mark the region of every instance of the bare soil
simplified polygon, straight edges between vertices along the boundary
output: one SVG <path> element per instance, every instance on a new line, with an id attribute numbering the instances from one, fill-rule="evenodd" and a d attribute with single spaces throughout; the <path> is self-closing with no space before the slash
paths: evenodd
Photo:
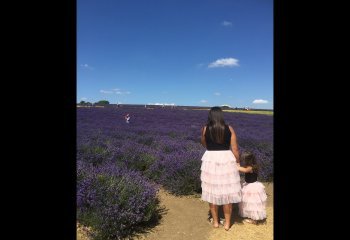
<path id="1" fill-rule="evenodd" d="M 267 202 L 267 220 L 257 225 L 242 222 L 242 218 L 238 216 L 238 204 L 233 205 L 232 225 L 229 231 L 225 231 L 222 225 L 218 228 L 213 228 L 208 220 L 209 214 L 209 208 L 208 203 L 201 200 L 199 196 L 194 196 L 178 197 L 170 194 L 163 190 L 159 191 L 160 204 L 165 210 L 160 220 L 158 225 L 144 233 L 136 235 L 133 239 L 138 240 L 226 240 L 238 239 L 243 240 L 252 240 L 256 239 L 263 240 L 273 240 L 273 183 L 263 183 L 268 197 Z M 89 229 L 77 224 L 77 240 L 90 240 L 87 233 Z M 223 219 L 223 214 L 221 208 L 219 214 Z"/>

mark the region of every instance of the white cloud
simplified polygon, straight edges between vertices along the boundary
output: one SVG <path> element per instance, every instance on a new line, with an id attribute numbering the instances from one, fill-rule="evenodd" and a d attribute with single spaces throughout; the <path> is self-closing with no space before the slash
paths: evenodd
<path id="1" fill-rule="evenodd" d="M 132 93 L 129 91 L 124 91 L 126 92 L 120 91 L 116 91 L 115 93 L 119 95 L 130 94 Z"/>
<path id="2" fill-rule="evenodd" d="M 215 92 L 214 95 L 219 96 L 222 94 L 218 92 Z"/>
<path id="3" fill-rule="evenodd" d="M 86 97 L 82 97 L 81 99 L 82 101 L 86 101 L 88 99 Z"/>
<path id="4" fill-rule="evenodd" d="M 201 100 L 200 103 L 207 103 L 209 101 L 205 100 Z"/>
<path id="5" fill-rule="evenodd" d="M 93 67 L 92 67 L 85 63 L 86 64 L 81 64 L 80 66 L 86 69 L 94 70 L 93 69 Z"/>
<path id="6" fill-rule="evenodd" d="M 112 91 L 100 90 L 100 93 L 109 94 L 114 93 Z"/>
<path id="7" fill-rule="evenodd" d="M 121 89 L 117 88 L 115 88 L 111 90 L 115 91 L 119 91 Z"/>
<path id="8" fill-rule="evenodd" d="M 238 63 L 239 60 L 234 58 L 221 58 L 223 59 L 219 59 L 214 62 L 210 63 L 208 66 L 209 68 L 220 67 L 230 67 L 239 66 Z"/>
<path id="9" fill-rule="evenodd" d="M 266 100 L 261 99 L 257 99 L 255 100 L 251 103 L 256 104 L 265 104 L 269 102 Z"/>
<path id="10" fill-rule="evenodd" d="M 170 106 L 174 106 L 177 104 L 173 103 L 148 103 L 148 105 L 159 105 Z"/>
<path id="11" fill-rule="evenodd" d="M 232 26 L 232 22 L 227 21 L 223 21 L 221 24 L 226 27 Z"/>

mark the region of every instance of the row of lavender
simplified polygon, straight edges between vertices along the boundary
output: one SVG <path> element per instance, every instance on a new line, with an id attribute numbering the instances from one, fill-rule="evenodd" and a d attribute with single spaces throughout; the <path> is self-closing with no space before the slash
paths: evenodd
<path id="1" fill-rule="evenodd" d="M 98 231 L 97 237 L 105 239 L 117 239 L 131 234 L 146 223 L 157 218 L 157 204 L 156 193 L 160 185 L 174 194 L 181 195 L 195 193 L 200 193 L 200 173 L 201 157 L 205 150 L 200 144 L 200 129 L 206 123 L 208 112 L 201 110 L 122 108 L 83 108 L 77 110 L 77 163 L 78 179 L 77 183 L 78 195 L 78 220 L 95 227 Z M 273 175 L 272 163 L 273 159 L 273 134 L 272 130 L 273 120 L 271 116 L 233 113 L 225 113 L 226 122 L 235 129 L 241 151 L 248 150 L 253 151 L 258 157 L 261 168 L 260 181 L 272 181 Z M 127 112 L 131 115 L 130 123 L 126 123 L 123 117 Z"/>

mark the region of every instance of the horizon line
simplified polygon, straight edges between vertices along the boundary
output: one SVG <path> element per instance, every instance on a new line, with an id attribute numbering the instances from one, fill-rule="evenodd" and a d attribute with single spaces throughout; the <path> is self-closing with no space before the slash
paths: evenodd
<path id="1" fill-rule="evenodd" d="M 116 105 L 120 105 L 119 106 L 123 105 L 134 106 L 156 106 L 163 107 L 161 106 L 168 107 L 190 107 L 205 108 L 209 108 L 217 106 L 218 107 L 226 107 L 232 109 L 236 109 L 234 108 L 240 109 L 259 110 L 273 111 L 275 109 L 263 108 L 244 107 L 237 107 L 239 106 L 233 107 L 225 105 L 206 106 L 190 105 L 183 105 L 159 104 L 146 104 L 136 103 L 138 104 L 132 103 L 110 103 L 106 106 Z M 79 105 L 81 104 L 77 103 L 75 104 Z M 91 104 L 95 104 L 97 103 L 93 103 Z"/>

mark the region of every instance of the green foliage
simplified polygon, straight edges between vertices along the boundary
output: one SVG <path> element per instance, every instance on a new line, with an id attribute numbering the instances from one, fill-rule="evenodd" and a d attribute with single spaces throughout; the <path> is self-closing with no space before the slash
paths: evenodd
<path id="1" fill-rule="evenodd" d="M 172 130 L 169 134 L 170 137 L 172 138 L 176 138 L 177 137 L 177 133 L 173 131 Z"/>
<path id="2" fill-rule="evenodd" d="M 111 154 L 107 149 L 106 147 L 95 145 L 85 145 L 78 149 L 78 153 L 80 153 L 85 162 L 91 163 L 95 166 L 99 165 L 105 161 Z"/>
<path id="3" fill-rule="evenodd" d="M 143 136 L 145 137 L 141 137 L 138 139 L 138 143 L 148 146 L 151 146 L 153 144 L 154 140 L 155 139 L 151 136 Z"/>
<path id="4" fill-rule="evenodd" d="M 110 104 L 109 101 L 105 100 L 101 100 L 97 102 L 94 104 L 101 105 L 106 105 Z"/>
<path id="5" fill-rule="evenodd" d="M 147 171 L 152 164 L 156 161 L 156 157 L 148 153 L 137 153 L 134 155 L 131 153 L 127 153 L 119 159 L 117 160 L 125 163 L 129 169 L 136 170 L 142 172 L 143 172 Z"/>
<path id="6" fill-rule="evenodd" d="M 158 200 L 156 196 L 157 189 L 146 181 L 139 173 L 125 169 L 115 168 L 111 162 L 109 166 L 105 165 L 96 172 L 92 173 L 88 170 L 88 175 L 85 182 L 81 182 L 81 190 L 80 195 L 83 195 L 86 201 L 80 202 L 81 206 L 77 212 L 77 218 L 83 225 L 92 227 L 93 233 L 92 239 L 97 240 L 108 240 L 123 239 L 142 229 L 150 224 L 150 221 L 158 219 Z"/>
<path id="7" fill-rule="evenodd" d="M 92 106 L 92 103 L 83 101 L 82 101 L 78 103 L 78 105 L 83 106 Z"/>

